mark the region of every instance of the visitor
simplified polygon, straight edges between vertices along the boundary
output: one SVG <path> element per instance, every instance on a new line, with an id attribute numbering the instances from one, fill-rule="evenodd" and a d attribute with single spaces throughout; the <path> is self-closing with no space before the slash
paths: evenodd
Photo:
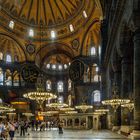
<path id="1" fill-rule="evenodd" d="M 10 140 L 13 140 L 15 132 L 15 127 L 14 123 L 9 121 L 8 125 L 9 131 Z"/>
<path id="2" fill-rule="evenodd" d="M 20 136 L 25 136 L 25 122 L 22 120 L 19 125 L 20 125 Z"/>
<path id="3" fill-rule="evenodd" d="M 63 134 L 62 124 L 61 121 L 58 125 L 59 134 Z"/>

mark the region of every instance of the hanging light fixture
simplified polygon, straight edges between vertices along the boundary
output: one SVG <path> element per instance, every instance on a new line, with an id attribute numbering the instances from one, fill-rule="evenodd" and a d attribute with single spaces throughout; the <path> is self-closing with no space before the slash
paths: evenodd
<path id="1" fill-rule="evenodd" d="M 28 98 L 31 100 L 35 100 L 40 106 L 41 109 L 42 107 L 42 103 L 43 105 L 44 101 L 57 98 L 58 97 L 54 94 L 50 92 L 45 91 L 44 85 L 44 81 L 43 74 L 39 74 L 38 79 L 37 77 L 37 82 L 36 87 L 37 91 L 31 92 L 29 92 L 23 95 L 23 97 Z"/>
<path id="2" fill-rule="evenodd" d="M 84 114 L 86 111 L 86 110 L 94 108 L 93 107 L 93 106 L 85 104 L 85 103 L 80 104 L 82 105 L 75 106 L 75 108 L 81 110 Z"/>
<path id="3" fill-rule="evenodd" d="M 126 108 L 127 108 L 131 111 L 129 112 L 132 112 L 134 108 L 134 103 L 132 102 L 129 103 L 123 104 L 122 103 L 121 107 Z"/>
<path id="4" fill-rule="evenodd" d="M 45 87 L 46 81 L 45 81 L 43 73 L 41 71 L 41 55 L 42 57 L 41 52 L 42 46 L 43 30 L 43 26 L 41 22 L 40 24 L 40 49 L 39 60 L 39 64 L 40 72 L 37 79 L 36 87 L 36 91 L 30 92 L 27 93 L 23 95 L 25 98 L 30 98 L 28 99 L 35 100 L 40 106 L 41 109 L 42 107 L 42 103 L 43 105 L 44 101 L 57 98 L 57 96 L 51 92 L 49 92 L 45 91 Z M 41 15 L 41 12 L 40 13 Z"/>
<path id="5" fill-rule="evenodd" d="M 86 101 L 87 97 L 83 97 L 82 100 L 82 104 L 80 105 L 75 106 L 75 108 L 81 110 L 84 114 L 88 109 L 92 109 L 94 107 L 91 105 L 86 104 Z"/>
<path id="6" fill-rule="evenodd" d="M 60 109 L 61 108 L 68 107 L 68 104 L 64 103 L 63 98 L 62 97 L 64 96 L 58 96 L 58 97 L 55 101 L 55 102 L 50 103 L 48 106 L 51 108 L 55 108 Z"/>
<path id="7" fill-rule="evenodd" d="M 79 112 L 75 111 L 66 111 L 65 114 L 77 114 Z"/>
<path id="8" fill-rule="evenodd" d="M 16 110 L 11 106 L 5 103 L 4 104 L 1 98 L 0 101 L 0 112 L 11 112 Z"/>
<path id="9" fill-rule="evenodd" d="M 109 109 L 105 109 L 101 108 L 102 109 L 95 109 L 95 113 L 107 114 L 105 113 L 109 112 Z"/>
<path id="10" fill-rule="evenodd" d="M 60 108 L 60 111 L 74 111 L 75 109 L 76 108 L 68 107 L 63 107 L 65 108 Z"/>
<path id="11" fill-rule="evenodd" d="M 131 101 L 128 99 L 123 99 L 119 98 L 118 94 L 117 96 L 118 91 L 118 87 L 114 82 L 113 89 L 112 87 L 113 94 L 112 99 L 110 99 L 102 101 L 102 104 L 105 105 L 110 105 L 116 112 L 117 109 L 120 105 L 129 103 Z"/>

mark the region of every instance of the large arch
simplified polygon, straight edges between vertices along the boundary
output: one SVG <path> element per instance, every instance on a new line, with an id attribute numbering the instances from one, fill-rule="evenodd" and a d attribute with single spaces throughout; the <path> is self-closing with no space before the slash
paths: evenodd
<path id="1" fill-rule="evenodd" d="M 49 43 L 51 44 L 43 45 L 43 46 L 41 49 L 40 47 L 36 54 L 35 59 L 35 63 L 38 65 L 40 62 L 40 58 L 43 65 L 44 60 L 50 57 L 51 56 L 58 54 L 63 54 L 67 56 L 68 58 L 72 59 L 74 57 L 74 53 L 72 49 L 73 48 L 70 48 L 67 44 L 61 43 Z"/>
<path id="2" fill-rule="evenodd" d="M 13 37 L 3 33 L 0 33 L 0 41 L 1 39 L 0 46 L 0 50 L 3 54 L 5 57 L 6 53 L 10 53 L 12 57 L 12 60 L 14 60 L 15 56 L 19 56 L 18 57 L 19 62 L 25 62 L 23 61 L 27 60 L 26 54 L 24 49 L 22 45 L 14 38 Z"/>

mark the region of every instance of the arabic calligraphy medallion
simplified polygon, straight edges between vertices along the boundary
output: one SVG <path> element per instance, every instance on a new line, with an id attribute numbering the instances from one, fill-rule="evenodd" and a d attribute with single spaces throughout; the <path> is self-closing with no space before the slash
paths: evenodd
<path id="1" fill-rule="evenodd" d="M 84 72 L 84 63 L 80 60 L 76 59 L 78 60 L 74 60 L 71 64 L 69 70 L 69 75 L 70 79 L 74 82 L 76 82 L 80 80 L 81 80 L 82 76 L 83 78 Z"/>
<path id="2" fill-rule="evenodd" d="M 34 65 L 26 64 L 24 65 L 23 66 L 21 70 L 21 75 L 24 81 L 31 83 L 35 83 L 37 79 L 39 72 L 35 66 Z"/>

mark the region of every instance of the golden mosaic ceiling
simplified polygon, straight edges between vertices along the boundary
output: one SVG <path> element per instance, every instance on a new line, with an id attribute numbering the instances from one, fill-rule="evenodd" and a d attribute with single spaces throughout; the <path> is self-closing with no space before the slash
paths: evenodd
<path id="1" fill-rule="evenodd" d="M 11 20 L 15 20 L 16 24 L 15 28 L 16 32 L 14 31 L 17 35 L 25 38 L 27 36 L 28 30 L 26 30 L 33 27 L 35 31 L 35 35 L 34 39 L 39 39 L 41 27 L 43 28 L 43 31 L 41 31 L 44 37 L 44 40 L 50 40 L 50 34 L 51 30 L 55 30 L 57 35 L 57 39 L 61 39 L 67 37 L 80 29 L 85 25 L 88 19 L 92 14 L 95 8 L 95 1 L 91 0 L 1 0 L 1 6 L 2 8 L 0 14 L 0 21 L 3 25 L 7 25 L 7 23 Z M 83 16 L 83 11 L 85 10 L 88 16 L 89 17 L 85 19 Z M 72 24 L 74 28 L 74 32 L 70 32 L 70 24 Z"/>
<path id="2" fill-rule="evenodd" d="M 0 7 L 1 5 L 0 14 L 0 34 L 6 34 L 10 37 L 8 39 L 12 38 L 15 44 L 10 47 L 11 51 L 13 54 L 17 51 L 14 52 L 14 46 L 17 46 L 17 42 L 20 42 L 22 49 L 27 57 L 26 59 L 29 61 L 35 61 L 39 64 L 39 60 L 38 58 L 41 51 L 41 60 L 50 61 L 51 55 L 57 55 L 62 54 L 66 55 L 69 61 L 74 57 L 81 54 L 86 55 L 87 49 L 90 43 L 91 37 L 91 33 L 95 44 L 99 45 L 100 39 L 100 28 L 101 22 L 100 18 L 102 15 L 102 11 L 100 5 L 100 0 L 0 0 Z M 34 33 L 34 37 L 29 37 L 29 29 L 33 29 Z M 53 29 L 56 34 L 56 38 L 52 39 L 50 34 Z M 9 26 L 10 21 L 14 21 L 15 24 L 13 30 Z M 34 46 L 34 50 L 31 54 L 28 50 L 29 50 L 27 46 Z M 5 44 L 6 50 L 9 50 L 8 45 L 8 40 Z M 73 25 L 74 30 L 70 32 L 70 25 Z M 83 11 L 86 11 L 87 17 L 83 17 Z M 23 53 L 22 51 L 18 54 Z"/>
<path id="3" fill-rule="evenodd" d="M 79 0 L 2 0 L 2 5 L 4 10 L 13 18 L 25 24 L 33 26 L 37 26 L 40 24 L 41 24 L 48 27 L 52 27 L 54 26 L 63 24 L 67 22 L 73 18 L 77 16 L 82 9 L 84 5 L 85 1 Z"/>

